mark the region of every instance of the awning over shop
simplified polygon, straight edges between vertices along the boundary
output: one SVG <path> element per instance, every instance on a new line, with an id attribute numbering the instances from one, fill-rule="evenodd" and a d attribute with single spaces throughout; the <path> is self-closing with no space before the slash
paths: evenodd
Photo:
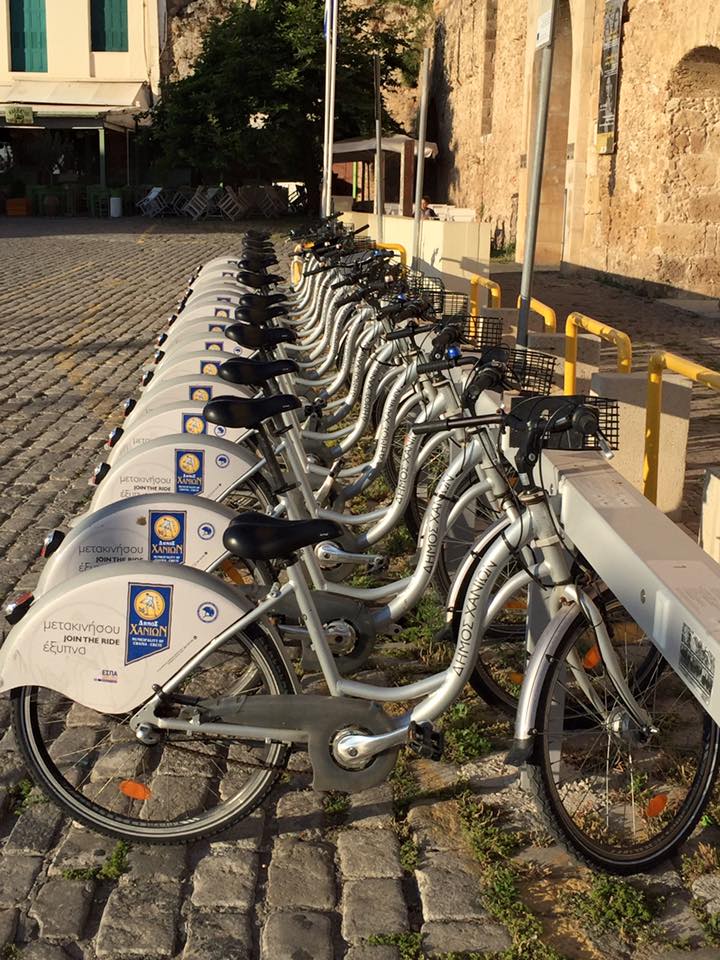
<path id="1" fill-rule="evenodd" d="M 9 106 L 28 107 L 33 111 L 33 126 L 44 127 L 99 127 L 106 126 L 122 130 L 134 128 L 134 115 L 148 109 L 152 103 L 148 85 L 144 82 L 84 81 L 53 81 L 25 79 L 8 84 L 0 84 L 0 123 L 9 126 L 21 125 L 7 122 L 6 111 Z"/>
<path id="2" fill-rule="evenodd" d="M 371 161 L 375 156 L 376 142 L 374 138 L 363 139 L 357 138 L 335 142 L 333 150 L 333 157 L 347 161 Z M 397 134 L 383 137 L 382 144 L 383 152 L 389 152 L 401 154 L 405 151 L 405 144 L 412 142 L 414 146 L 414 155 L 417 156 L 417 141 L 405 135 Z M 438 148 L 436 144 L 428 142 L 425 147 L 425 159 L 435 159 L 438 155 Z"/>
<path id="3" fill-rule="evenodd" d="M 395 134 L 382 137 L 382 162 L 384 167 L 390 155 L 399 155 L 398 209 L 403 216 L 411 216 L 413 207 L 413 178 L 418 149 L 418 141 L 403 134 Z M 374 138 L 357 138 L 335 142 L 333 149 L 333 161 L 338 164 L 343 163 L 365 164 L 374 165 L 376 158 L 376 142 Z M 424 154 L 426 159 L 434 159 L 439 155 L 436 143 L 426 142 Z"/>

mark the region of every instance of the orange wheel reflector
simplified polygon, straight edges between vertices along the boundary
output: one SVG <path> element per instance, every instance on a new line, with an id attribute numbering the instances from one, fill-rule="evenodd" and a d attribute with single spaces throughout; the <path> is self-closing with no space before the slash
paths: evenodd
<path id="1" fill-rule="evenodd" d="M 522 685 L 524 678 L 524 674 L 517 672 L 512 672 L 508 675 L 511 682 L 517 685 Z"/>
<path id="2" fill-rule="evenodd" d="M 658 817 L 666 808 L 668 801 L 668 796 L 665 794 L 658 794 L 649 801 L 646 808 L 646 815 L 650 818 Z"/>
<path id="3" fill-rule="evenodd" d="M 517 599 L 511 600 L 505 604 L 504 609 L 507 610 L 527 610 L 527 601 L 523 599 Z"/>
<path id="4" fill-rule="evenodd" d="M 151 790 L 145 785 L 137 781 L 131 780 L 125 780 L 120 782 L 119 787 L 120 792 L 132 799 L 142 801 L 149 799 L 151 795 Z"/>
<path id="5" fill-rule="evenodd" d="M 583 659 L 583 666 L 587 669 L 594 669 L 601 663 L 601 656 L 600 651 L 597 645 L 594 645 L 585 655 Z"/>

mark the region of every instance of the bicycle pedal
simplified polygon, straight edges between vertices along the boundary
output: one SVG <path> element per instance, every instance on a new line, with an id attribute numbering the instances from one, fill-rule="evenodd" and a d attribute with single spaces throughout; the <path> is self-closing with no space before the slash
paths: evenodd
<path id="1" fill-rule="evenodd" d="M 444 748 L 444 734 L 440 731 L 435 729 L 431 722 L 426 721 L 421 723 L 411 722 L 408 734 L 408 747 L 415 755 L 425 759 L 436 761 L 441 759 Z"/>

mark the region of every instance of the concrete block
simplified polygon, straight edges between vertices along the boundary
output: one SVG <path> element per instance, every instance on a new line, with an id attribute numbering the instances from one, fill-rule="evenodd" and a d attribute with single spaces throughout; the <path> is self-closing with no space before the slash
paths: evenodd
<path id="1" fill-rule="evenodd" d="M 591 376 L 599 370 L 600 362 L 601 339 L 593 335 L 581 333 L 577 337 L 578 343 L 576 373 L 576 393 L 587 393 L 590 388 Z M 564 383 L 564 363 L 566 338 L 564 333 L 557 333 L 535 332 L 531 330 L 528 336 L 528 347 L 558 357 L 556 366 L 554 382 L 558 386 L 562 388 Z"/>
<path id="2" fill-rule="evenodd" d="M 704 480 L 699 542 L 703 549 L 718 562 L 720 562 L 720 469 L 713 468 L 706 470 Z"/>
<path id="3" fill-rule="evenodd" d="M 663 381 L 657 506 L 672 519 L 680 519 L 685 472 L 692 384 L 688 379 L 672 374 L 664 374 Z M 620 448 L 611 462 L 615 469 L 638 489 L 642 490 L 643 460 L 644 456 L 647 379 L 646 371 L 628 374 L 612 373 L 595 373 L 591 381 L 591 394 L 617 399 L 619 403 L 620 427 Z"/>

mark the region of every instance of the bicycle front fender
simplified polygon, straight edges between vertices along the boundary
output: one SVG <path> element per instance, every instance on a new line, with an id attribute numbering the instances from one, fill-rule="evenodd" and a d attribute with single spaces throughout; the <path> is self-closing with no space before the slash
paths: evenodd
<path id="1" fill-rule="evenodd" d="M 553 617 L 539 638 L 525 669 L 515 721 L 514 742 L 505 762 L 517 766 L 522 766 L 532 754 L 537 733 L 540 698 L 544 683 L 559 648 L 571 623 L 578 616 L 579 606 L 573 602 Z"/>
<path id="2" fill-rule="evenodd" d="M 220 636 L 232 637 L 233 627 L 251 608 L 251 602 L 240 592 L 207 573 L 188 568 L 148 562 L 134 561 L 89 571 L 61 584 L 34 602 L 20 622 L 13 627 L 0 651 L 0 692 L 24 686 L 43 686 L 100 713 L 123 714 L 137 709 L 153 695 L 155 685 L 165 686 L 187 663 Z M 283 659 L 284 653 L 272 634 L 268 634 Z"/>

